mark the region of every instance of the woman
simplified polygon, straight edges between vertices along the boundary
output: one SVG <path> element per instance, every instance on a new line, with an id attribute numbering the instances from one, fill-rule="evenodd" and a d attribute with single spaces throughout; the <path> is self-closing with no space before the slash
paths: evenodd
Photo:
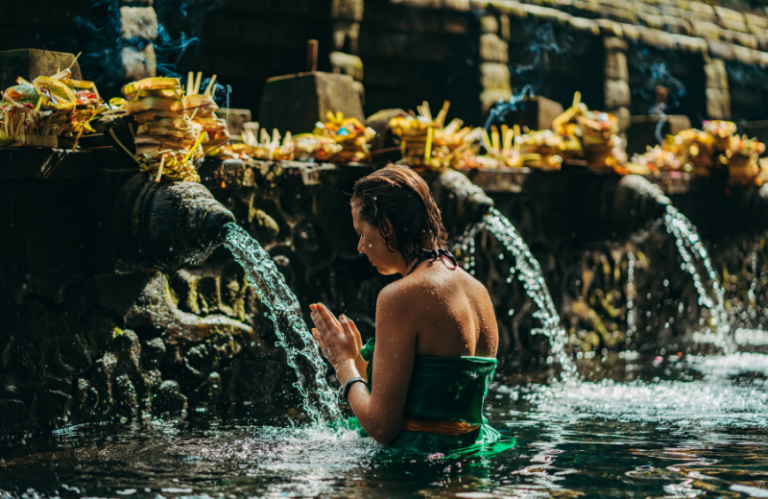
<path id="1" fill-rule="evenodd" d="M 483 401 L 495 370 L 498 332 L 491 299 L 485 287 L 459 267 L 454 257 L 443 248 L 447 238 L 438 208 L 424 180 L 407 166 L 390 165 L 356 182 L 351 203 L 354 228 L 359 236 L 358 251 L 366 256 L 382 275 L 401 274 L 403 278 L 388 285 L 380 293 L 377 300 L 375 353 L 373 340 L 362 349 L 361 337 L 354 323 L 343 315 L 338 319 L 322 304 L 311 304 L 311 317 L 316 327 L 313 334 L 344 387 L 344 393 L 361 427 L 378 442 L 403 449 L 431 452 L 465 449 L 497 443 L 501 436 L 487 425 L 482 413 Z"/>

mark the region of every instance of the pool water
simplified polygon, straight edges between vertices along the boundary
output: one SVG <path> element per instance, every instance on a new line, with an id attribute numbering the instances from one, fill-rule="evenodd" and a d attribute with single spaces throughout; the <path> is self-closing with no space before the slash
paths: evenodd
<path id="1" fill-rule="evenodd" d="M 8 437 L 0 441 L 0 498 L 75 497 L 145 498 L 338 497 L 384 498 L 395 497 L 531 498 L 546 497 L 768 497 L 768 355 L 739 354 L 726 357 L 689 358 L 657 357 L 624 362 L 601 380 L 567 385 L 513 377 L 497 384 L 487 398 L 487 416 L 494 427 L 517 440 L 516 448 L 491 458 L 399 455 L 349 431 L 291 427 L 290 421 L 261 421 L 193 414 L 183 421 L 153 421 L 123 425 L 85 425 L 50 433 Z M 600 370 L 601 362 L 579 367 Z"/>

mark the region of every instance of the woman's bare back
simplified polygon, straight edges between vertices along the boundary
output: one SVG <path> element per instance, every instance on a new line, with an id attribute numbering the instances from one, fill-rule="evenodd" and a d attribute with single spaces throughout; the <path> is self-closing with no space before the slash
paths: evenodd
<path id="1" fill-rule="evenodd" d="M 411 322 L 416 339 L 416 355 L 495 357 L 498 346 L 498 330 L 491 299 L 485 287 L 461 268 L 456 268 L 444 257 L 432 262 L 428 260 L 422 263 L 409 275 L 393 284 L 403 293 L 407 294 L 411 309 L 403 312 L 412 315 Z"/>

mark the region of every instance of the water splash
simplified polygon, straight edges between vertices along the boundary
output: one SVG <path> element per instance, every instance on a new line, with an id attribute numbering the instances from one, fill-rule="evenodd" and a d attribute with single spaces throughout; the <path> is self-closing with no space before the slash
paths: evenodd
<path id="1" fill-rule="evenodd" d="M 627 278 L 626 292 L 627 296 L 626 304 L 627 316 L 627 337 L 630 338 L 637 332 L 636 310 L 634 306 L 634 297 L 636 296 L 635 281 L 635 272 L 636 258 L 633 252 L 631 250 L 627 255 L 628 259 Z"/>
<path id="2" fill-rule="evenodd" d="M 482 222 L 469 227 L 461 237 L 458 244 L 464 251 L 471 249 L 469 269 L 473 274 L 474 260 L 474 239 L 481 230 L 488 230 L 505 248 L 515 258 L 515 264 L 510 270 L 511 275 L 507 282 L 511 282 L 514 273 L 523 284 L 527 294 L 539 308 L 533 315 L 542 322 L 542 327 L 533 329 L 532 334 L 543 334 L 548 338 L 553 356 L 557 359 L 563 370 L 561 375 L 564 382 L 574 381 L 578 376 L 575 365 L 565 351 L 567 340 L 566 334 L 560 324 L 560 319 L 541 272 L 540 265 L 511 222 L 496 209 L 492 209 L 485 216 Z"/>
<path id="3" fill-rule="evenodd" d="M 667 231 L 675 237 L 678 250 L 683 260 L 681 267 L 691 275 L 696 289 L 699 295 L 699 304 L 710 309 L 710 323 L 714 332 L 705 334 L 694 334 L 694 339 L 703 342 L 710 342 L 721 348 L 726 355 L 733 353 L 733 347 L 730 332 L 730 323 L 728 314 L 725 307 L 724 289 L 720 286 L 716 272 L 701 239 L 692 223 L 673 206 L 667 205 L 664 221 Z M 700 261 L 704 268 L 711 283 L 714 299 L 708 294 L 695 263 L 696 258 Z"/>
<path id="4" fill-rule="evenodd" d="M 303 397 L 303 408 L 315 424 L 341 418 L 341 414 L 338 408 L 338 396 L 328 385 L 325 378 L 327 367 L 320 355 L 317 345 L 303 320 L 300 304 L 285 282 L 268 253 L 244 230 L 235 224 L 231 223 L 226 226 L 226 235 L 225 244 L 245 271 L 248 282 L 255 287 L 264 304 L 269 310 L 268 315 L 275 325 L 275 332 L 278 338 L 278 344 L 284 348 L 286 352 L 288 365 L 294 369 L 298 380 L 294 385 Z"/>

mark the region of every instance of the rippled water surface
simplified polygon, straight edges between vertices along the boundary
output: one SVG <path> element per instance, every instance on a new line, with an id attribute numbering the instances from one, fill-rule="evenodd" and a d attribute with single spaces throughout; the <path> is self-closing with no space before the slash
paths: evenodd
<path id="1" fill-rule="evenodd" d="M 518 440 L 517 448 L 492 458 L 417 457 L 391 453 L 352 432 L 271 426 L 263 422 L 209 417 L 128 425 L 82 426 L 50 434 L 8 438 L 0 441 L 0 497 L 130 497 L 134 498 L 243 497 L 667 497 L 768 497 L 768 355 L 743 354 L 720 357 L 679 359 L 673 356 L 627 362 L 617 379 L 632 373 L 636 380 L 622 383 L 607 380 L 566 385 L 529 383 L 499 384 L 489 396 L 487 414 L 495 427 Z"/>

